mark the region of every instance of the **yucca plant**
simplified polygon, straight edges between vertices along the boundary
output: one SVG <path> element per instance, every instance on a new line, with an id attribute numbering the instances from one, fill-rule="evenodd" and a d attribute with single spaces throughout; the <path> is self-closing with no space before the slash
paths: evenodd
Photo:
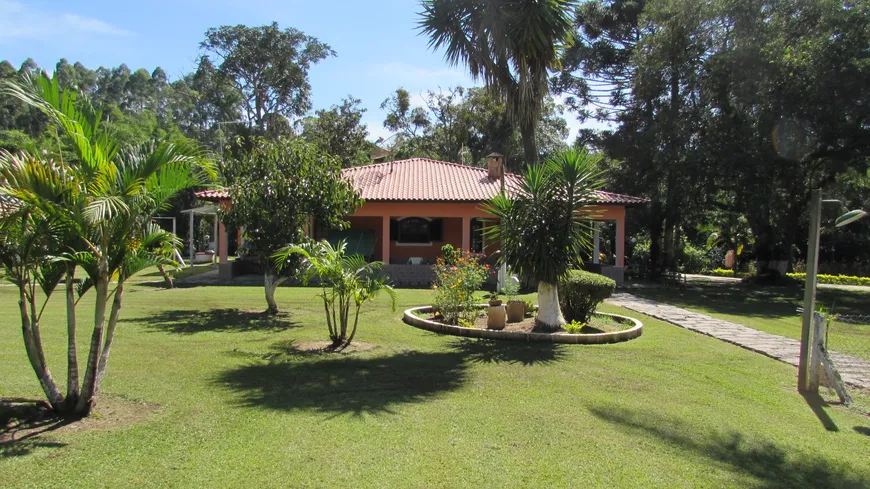
<path id="1" fill-rule="evenodd" d="M 177 243 L 177 239 L 150 224 L 149 219 L 168 206 L 168 201 L 180 191 L 203 183 L 204 177 L 213 173 L 208 165 L 203 163 L 195 149 L 166 141 L 151 143 L 135 148 L 119 148 L 101 122 L 101 114 L 72 90 L 61 90 L 57 79 L 35 73 L 17 81 L 7 81 L 0 88 L 0 94 L 16 98 L 42 111 L 57 130 L 58 147 L 53 157 L 39 154 L 0 154 L 0 194 L 17 211 L 0 216 L 4 228 L 14 225 L 17 213 L 26 213 L 33 222 L 35 232 L 41 232 L 38 241 L 45 243 L 41 252 L 53 263 L 61 264 L 66 285 L 68 345 L 68 383 L 66 396 L 58 396 L 54 387 L 49 400 L 56 410 L 85 415 L 90 414 L 101 379 L 104 375 L 121 308 L 125 281 L 146 266 L 170 263 L 158 250 L 168 242 Z M 94 325 L 84 377 L 79 385 L 76 349 L 76 307 L 79 297 L 91 289 L 95 292 Z M 37 277 L 45 259 L 32 254 L 20 253 L 6 261 L 19 261 L 22 272 L 18 277 Z M 44 357 L 40 342 L 29 342 L 24 334 L 28 356 Z M 76 269 L 83 271 L 85 276 L 78 287 L 74 286 Z M 57 236 L 44 234 L 45 222 L 51 222 Z M 64 152 L 72 153 L 74 158 L 63 160 Z M 36 372 L 41 382 L 50 377 Z M 22 315 L 22 324 L 29 320 Z"/>
<path id="2" fill-rule="evenodd" d="M 565 322 L 559 303 L 558 282 L 569 270 L 582 265 L 582 256 L 591 250 L 591 227 L 588 221 L 595 217 L 589 206 L 595 203 L 597 190 L 602 186 L 601 172 L 598 168 L 599 157 L 583 151 L 569 150 L 552 156 L 539 166 L 528 166 L 519 185 L 512 196 L 501 194 L 489 200 L 484 206 L 484 210 L 496 218 L 485 227 L 487 241 L 502 243 L 499 260 L 521 276 L 537 280 L 539 305 L 537 323 L 542 330 L 558 330 Z"/>
<path id="3" fill-rule="evenodd" d="M 307 284 L 310 280 L 316 278 L 321 288 L 320 296 L 323 301 L 327 325 L 332 348 L 337 349 L 345 348 L 350 345 L 355 336 L 359 322 L 359 316 L 362 305 L 373 299 L 381 292 L 387 293 L 391 300 L 392 310 L 396 309 L 397 297 L 396 292 L 387 282 L 386 278 L 378 273 L 384 262 L 367 262 L 361 255 L 346 255 L 346 243 L 343 239 L 334 247 L 327 240 L 322 241 L 290 246 L 280 249 L 272 258 L 276 267 L 280 269 L 288 262 L 296 264 L 292 257 L 296 255 L 302 256 L 303 282 Z M 350 334 L 347 333 L 351 323 L 351 313 L 353 314 Z"/>

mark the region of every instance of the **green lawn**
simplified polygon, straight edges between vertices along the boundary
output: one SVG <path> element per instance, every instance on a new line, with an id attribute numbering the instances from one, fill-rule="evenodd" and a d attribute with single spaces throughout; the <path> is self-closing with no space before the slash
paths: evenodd
<path id="1" fill-rule="evenodd" d="M 803 289 L 799 287 L 763 287 L 733 283 L 694 282 L 689 289 L 665 288 L 642 288 L 630 290 L 633 294 L 748 326 L 763 331 L 800 340 L 802 317 L 796 311 L 803 303 Z M 828 337 L 829 349 L 870 360 L 870 287 L 867 291 L 826 288 L 817 289 L 817 305 L 835 314 L 854 315 L 864 315 L 864 324 L 850 324 L 835 321 L 830 327 Z"/>
<path id="2" fill-rule="evenodd" d="M 131 287 L 124 303 L 123 318 L 101 393 L 105 405 L 148 403 L 160 406 L 154 414 L 136 423 L 100 429 L 63 430 L 0 448 L 0 487 L 759 487 L 870 487 L 870 418 L 838 406 L 812 407 L 794 391 L 795 368 L 696 333 L 643 317 L 645 335 L 628 343 L 596 346 L 484 343 L 440 336 L 405 326 L 382 298 L 364 311 L 359 341 L 377 346 L 371 350 L 339 355 L 300 354 L 294 346 L 326 337 L 314 289 L 280 288 L 277 299 L 290 315 L 263 322 L 252 311 L 264 309 L 261 287 L 207 287 L 167 290 L 143 285 Z M 0 310 L 7 324 L 0 332 L 0 396 L 39 397 L 40 391 L 23 353 L 13 288 L 1 287 Z M 55 378 L 63 378 L 63 309 L 57 301 L 48 310 L 43 332 Z M 401 290 L 400 308 L 429 303 L 429 291 Z M 603 311 L 627 313 L 618 307 L 604 306 Z M 82 323 L 82 349 L 87 339 Z"/>

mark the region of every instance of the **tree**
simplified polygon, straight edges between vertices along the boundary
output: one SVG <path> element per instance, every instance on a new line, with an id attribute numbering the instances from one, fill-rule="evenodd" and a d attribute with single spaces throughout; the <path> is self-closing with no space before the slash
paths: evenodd
<path id="1" fill-rule="evenodd" d="M 313 144 L 321 150 L 338 158 L 345 168 L 371 162 L 370 154 L 374 145 L 367 140 L 368 132 L 365 124 L 360 123 L 365 109 L 360 107 L 361 101 L 350 96 L 339 105 L 333 106 L 328 110 L 318 110 L 313 117 L 305 118 L 302 122 L 302 138 Z"/>
<path id="2" fill-rule="evenodd" d="M 522 138 L 526 164 L 536 164 L 539 158 L 536 135 L 543 104 L 548 94 L 548 73 L 559 68 L 559 54 L 562 47 L 571 43 L 573 34 L 570 14 L 574 4 L 573 0 L 513 1 L 481 0 L 425 0 L 419 26 L 423 33 L 429 36 L 431 49 L 444 48 L 446 61 L 452 65 L 465 65 L 474 79 L 483 79 L 488 87 L 503 99 L 509 116 L 519 130 Z"/>
<path id="3" fill-rule="evenodd" d="M 276 288 L 295 272 L 290 265 L 277 269 L 270 259 L 278 250 L 290 244 L 300 243 L 305 233 L 305 227 L 312 231 L 314 223 L 325 228 L 342 228 L 347 225 L 343 217 L 352 215 L 361 202 L 355 193 L 351 184 L 342 178 L 340 160 L 297 138 L 282 138 L 277 140 L 255 138 L 238 143 L 249 145 L 238 156 L 228 159 L 222 170 L 233 205 L 224 211 L 222 218 L 226 225 L 244 229 L 243 237 L 251 255 L 259 257 L 264 273 L 265 296 L 268 314 L 275 314 L 279 311 L 274 296 Z"/>
<path id="4" fill-rule="evenodd" d="M 200 46 L 206 53 L 201 62 L 211 63 L 209 55 L 217 57 L 216 71 L 225 79 L 232 82 L 241 94 L 246 119 L 264 134 L 271 118 L 273 125 L 278 123 L 276 117 L 286 118 L 301 117 L 311 108 L 308 74 L 310 66 L 336 54 L 328 45 L 293 28 L 280 29 L 276 22 L 266 26 L 252 27 L 241 25 L 211 28 L 206 31 L 204 40 Z"/>
<path id="5" fill-rule="evenodd" d="M 538 281 L 538 309 L 537 323 L 542 329 L 557 330 L 565 323 L 559 304 L 558 281 L 571 269 L 580 265 L 581 257 L 591 249 L 590 226 L 585 222 L 593 216 L 584 206 L 595 203 L 595 192 L 601 185 L 598 163 L 601 157 L 581 151 L 568 150 L 548 158 L 541 166 L 528 166 L 518 190 L 513 197 L 502 194 L 490 199 L 483 208 L 498 220 L 484 228 L 488 239 L 502 243 L 500 261 L 522 276 Z"/>
<path id="6" fill-rule="evenodd" d="M 296 268 L 296 256 L 303 257 L 303 279 L 306 284 L 313 278 L 317 277 L 321 290 L 320 296 L 323 301 L 328 330 L 333 349 L 343 349 L 350 345 L 354 338 L 357 330 L 360 310 L 363 304 L 374 299 L 382 291 L 389 295 L 394 312 L 397 304 L 397 296 L 394 290 L 378 272 L 383 267 L 383 262 L 368 262 L 360 255 L 346 255 L 346 243 L 343 239 L 335 247 L 324 239 L 323 241 L 291 246 L 280 249 L 272 258 L 277 269 L 281 269 L 288 266 L 292 269 Z M 353 311 L 353 326 L 348 336 L 348 331 Z"/>
<path id="7" fill-rule="evenodd" d="M 53 160 L 26 153 L 0 153 L 0 192 L 17 212 L 0 215 L 0 225 L 5 229 L 18 229 L 17 236 L 27 238 L 28 244 L 4 243 L 2 260 L 8 276 L 19 289 L 22 326 L 28 356 L 54 410 L 88 416 L 93 406 L 100 382 L 104 376 L 120 313 L 126 279 L 148 266 L 172 263 L 154 250 L 179 245 L 177 237 L 149 223 L 149 219 L 164 208 L 172 197 L 181 190 L 202 184 L 201 172 L 209 168 L 200 166 L 192 149 L 165 142 L 120 148 L 102 124 L 99 112 L 72 90 L 60 88 L 59 78 L 33 73 L 17 83 L 6 82 L 2 87 L 3 94 L 22 101 L 44 113 L 58 129 L 62 142 L 75 158 L 59 158 L 62 148 L 56 149 Z M 62 395 L 49 374 L 38 330 L 39 313 L 35 307 L 35 283 L 42 288 L 47 300 L 62 277 L 66 283 L 69 376 L 66 396 Z M 79 388 L 76 346 L 76 292 L 80 295 L 95 290 L 94 325 L 85 373 Z M 86 272 L 77 292 L 73 285 L 76 268 Z"/>
<path id="8" fill-rule="evenodd" d="M 398 158 L 425 157 L 474 165 L 485 165 L 485 156 L 495 151 L 505 156 L 506 165 L 517 170 L 522 168 L 523 145 L 519 132 L 512 126 L 503 102 L 488 89 L 477 87 L 471 88 L 455 87 L 440 92 L 428 91 L 424 98 L 425 106 L 411 108 L 409 95 L 401 88 L 381 106 L 390 108 L 383 125 L 390 130 L 398 130 L 402 140 L 394 156 Z M 539 153 L 546 155 L 555 153 L 567 147 L 564 140 L 568 134 L 567 124 L 562 117 L 562 107 L 548 97 L 543 106 L 539 128 L 536 134 Z"/>

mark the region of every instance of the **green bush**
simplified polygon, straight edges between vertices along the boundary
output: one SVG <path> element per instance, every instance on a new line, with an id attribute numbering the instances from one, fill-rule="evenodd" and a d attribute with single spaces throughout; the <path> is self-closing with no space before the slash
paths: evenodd
<path id="1" fill-rule="evenodd" d="M 711 272 L 710 271 L 711 275 L 721 277 L 734 277 L 735 275 L 733 270 L 729 269 L 727 269 L 717 268 Z"/>
<path id="2" fill-rule="evenodd" d="M 818 283 L 822 284 L 847 285 L 870 286 L 870 277 L 863 277 L 839 275 L 817 275 Z M 806 281 L 806 273 L 787 273 L 786 275 L 790 278 L 800 281 Z"/>
<path id="3" fill-rule="evenodd" d="M 680 253 L 679 260 L 681 271 L 685 273 L 698 273 L 709 269 L 709 259 L 706 251 L 696 247 L 691 244 L 685 244 Z"/>
<path id="4" fill-rule="evenodd" d="M 596 274 L 580 270 L 570 270 L 559 282 L 559 295 L 562 312 L 568 322 L 575 321 L 587 323 L 598 304 L 612 295 L 616 285 L 612 279 Z"/>

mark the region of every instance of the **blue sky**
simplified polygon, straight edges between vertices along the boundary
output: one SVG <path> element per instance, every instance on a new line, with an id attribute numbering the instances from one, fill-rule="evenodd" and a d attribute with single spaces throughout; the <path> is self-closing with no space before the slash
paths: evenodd
<path id="1" fill-rule="evenodd" d="M 424 91 L 459 85 L 471 87 L 474 83 L 463 69 L 447 66 L 440 52 L 433 52 L 415 29 L 420 2 L 412 0 L 340 1 L 260 0 L 228 1 L 159 0 L 66 2 L 22 0 L 0 0 L 0 60 L 7 59 L 16 67 L 29 57 L 50 70 L 62 56 L 71 62 L 80 61 L 91 69 L 125 63 L 132 69 L 162 67 L 173 80 L 193 69 L 206 28 L 229 24 L 260 25 L 276 21 L 283 27 L 294 27 L 331 45 L 338 55 L 313 67 L 310 73 L 315 109 L 330 107 L 348 94 L 360 99 L 367 110 L 364 116 L 372 139 L 390 134 L 382 127 L 383 113 L 378 106 L 400 85 L 413 94 L 418 104 Z M 579 126 L 572 114 L 565 113 L 574 137 Z"/>

